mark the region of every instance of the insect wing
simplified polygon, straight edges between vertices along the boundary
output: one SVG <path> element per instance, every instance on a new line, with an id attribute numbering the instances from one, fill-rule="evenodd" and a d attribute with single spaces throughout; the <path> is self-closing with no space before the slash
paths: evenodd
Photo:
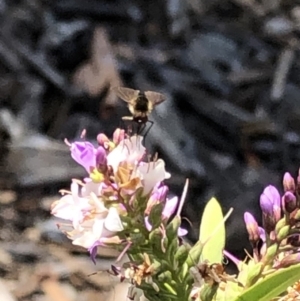
<path id="1" fill-rule="evenodd" d="M 132 103 L 138 96 L 140 91 L 128 88 L 122 87 L 115 87 L 111 89 L 123 100 L 127 102 Z"/>
<path id="2" fill-rule="evenodd" d="M 151 102 L 153 106 L 157 105 L 164 101 L 166 98 L 163 94 L 156 92 L 151 91 L 148 91 L 144 92 L 144 93 L 147 99 Z"/>

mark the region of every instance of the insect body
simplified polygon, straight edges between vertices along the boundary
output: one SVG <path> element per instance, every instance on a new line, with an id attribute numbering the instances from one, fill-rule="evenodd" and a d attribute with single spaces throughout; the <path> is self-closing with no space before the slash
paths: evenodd
<path id="1" fill-rule="evenodd" d="M 149 121 L 152 127 L 153 122 L 147 119 L 155 106 L 159 104 L 165 100 L 165 96 L 160 93 L 150 91 L 142 92 L 139 90 L 134 90 L 129 88 L 121 87 L 116 87 L 112 89 L 118 96 L 128 104 L 129 111 L 131 112 L 132 116 L 125 116 L 121 118 L 124 120 L 131 120 L 138 123 L 138 133 L 145 128 L 147 122 Z"/>

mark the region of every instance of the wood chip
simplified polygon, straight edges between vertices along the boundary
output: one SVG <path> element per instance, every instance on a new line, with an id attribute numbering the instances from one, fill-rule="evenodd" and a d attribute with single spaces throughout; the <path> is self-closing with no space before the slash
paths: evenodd
<path id="1" fill-rule="evenodd" d="M 116 66 L 116 64 L 107 35 L 105 31 L 101 26 L 95 29 L 91 50 L 91 55 L 90 60 L 81 66 L 74 74 L 73 79 L 74 84 L 86 91 L 90 96 L 94 97 L 98 96 L 106 89 L 111 87 L 120 86 L 121 82 Z M 116 95 L 112 91 L 108 91 L 105 101 L 106 106 L 115 106 L 118 100 Z"/>
<path id="2" fill-rule="evenodd" d="M 273 83 L 271 91 L 271 99 L 274 101 L 279 101 L 282 97 L 284 93 L 288 74 L 295 56 L 295 50 L 289 46 L 284 49 L 279 57 L 277 67 L 275 72 L 274 77 Z"/>
<path id="3" fill-rule="evenodd" d="M 0 279 L 0 300 L 3 301 L 16 301 L 16 300 L 12 294 L 7 288 L 6 284 L 2 281 Z"/>
<path id="4" fill-rule="evenodd" d="M 70 298 L 69 296 L 62 287 L 60 283 L 57 280 L 53 279 L 47 279 L 43 281 L 42 280 L 41 286 L 42 290 L 46 293 L 45 294 L 49 296 L 50 300 L 57 301 L 72 301 L 76 299 L 74 298 Z"/>
<path id="5" fill-rule="evenodd" d="M 13 292 L 16 298 L 19 299 L 24 298 L 31 295 L 39 290 L 39 283 L 38 278 L 31 269 L 22 269 L 19 274 L 19 283 L 18 285 Z"/>
<path id="6" fill-rule="evenodd" d="M 7 205 L 5 204 L 9 204 L 16 201 L 17 197 L 17 196 L 16 192 L 10 190 L 6 190 L 4 191 L 0 191 L 0 204 Z"/>
<path id="7" fill-rule="evenodd" d="M 97 266 L 94 265 L 88 256 L 84 257 L 74 256 L 71 255 L 66 251 L 61 248 L 55 248 L 51 248 L 51 254 L 59 260 L 61 261 L 61 265 L 65 265 L 69 271 L 69 274 L 75 274 L 83 279 L 93 284 L 93 285 L 103 289 L 107 289 L 113 285 L 114 281 L 110 274 L 105 271 L 108 270 L 113 262 L 113 260 L 107 261 L 109 260 L 101 260 L 97 259 Z"/>

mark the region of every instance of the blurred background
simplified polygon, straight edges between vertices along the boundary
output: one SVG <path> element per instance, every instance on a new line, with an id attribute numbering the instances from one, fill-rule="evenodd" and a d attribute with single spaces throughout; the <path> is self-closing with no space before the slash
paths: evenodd
<path id="1" fill-rule="evenodd" d="M 186 178 L 190 178 L 190 187 L 183 215 L 187 220 L 190 241 L 197 239 L 200 217 L 204 206 L 210 197 L 216 196 L 222 204 L 225 214 L 230 207 L 234 207 L 234 212 L 227 223 L 227 249 L 243 258 L 247 240 L 243 219 L 243 211 L 250 211 L 260 220 L 258 204 L 263 187 L 269 184 L 281 186 L 283 173 L 288 170 L 296 177 L 300 160 L 300 111 L 299 107 L 300 85 L 300 1 L 260 0 L 106 0 L 0 0 L 0 233 L 0 301 L 53 301 L 102 300 L 111 287 L 112 278 L 104 272 L 93 276 L 87 275 L 110 267 L 108 257 L 115 257 L 110 251 L 102 250 L 96 266 L 91 263 L 85 250 L 75 247 L 58 231 L 49 211 L 50 205 L 58 196 L 58 190 L 69 187 L 71 178 L 85 177 L 85 171 L 73 162 L 63 138 L 73 141 L 79 138 L 83 129 L 87 129 L 87 139 L 94 139 L 99 132 L 104 132 L 109 136 L 120 123 L 121 116 L 128 115 L 127 106 L 110 91 L 110 87 L 123 86 L 146 91 L 151 90 L 165 94 L 168 100 L 156 107 L 150 118 L 155 123 L 146 138 L 146 146 L 152 154 L 156 152 L 165 160 L 173 178 L 167 181 L 171 193 L 180 195 Z M 121 300 L 113 289 L 113 300 Z"/>

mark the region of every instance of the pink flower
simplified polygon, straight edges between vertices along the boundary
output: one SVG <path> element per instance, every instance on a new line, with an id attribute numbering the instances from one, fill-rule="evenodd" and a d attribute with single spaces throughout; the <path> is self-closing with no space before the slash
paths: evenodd
<path id="1" fill-rule="evenodd" d="M 181 227 L 178 228 L 178 233 L 177 233 L 179 237 L 185 236 L 188 232 L 187 230 Z"/>
<path id="2" fill-rule="evenodd" d="M 160 182 L 158 186 L 157 184 L 156 186 L 153 190 L 149 199 L 147 203 L 147 207 L 145 211 L 145 213 L 147 216 L 150 212 L 153 206 L 161 202 L 164 202 L 166 198 L 166 195 L 168 191 L 168 187 L 165 185 L 161 185 Z M 159 187 L 160 186 L 162 187 Z"/>
<path id="3" fill-rule="evenodd" d="M 170 199 L 167 199 L 165 206 L 162 213 L 163 219 L 169 219 L 171 215 L 175 212 L 178 202 L 178 197 L 174 197 Z"/>
<path id="4" fill-rule="evenodd" d="M 175 211 L 178 203 L 178 197 L 174 197 L 170 199 L 167 199 L 163 210 L 162 213 L 162 217 L 161 215 L 162 223 L 164 220 L 168 220 Z M 145 226 L 148 231 L 150 231 L 152 230 L 152 226 L 149 221 L 149 217 L 147 215 L 144 220 L 145 220 Z M 180 227 L 178 229 L 178 236 L 185 236 L 188 232 L 187 230 Z"/>

